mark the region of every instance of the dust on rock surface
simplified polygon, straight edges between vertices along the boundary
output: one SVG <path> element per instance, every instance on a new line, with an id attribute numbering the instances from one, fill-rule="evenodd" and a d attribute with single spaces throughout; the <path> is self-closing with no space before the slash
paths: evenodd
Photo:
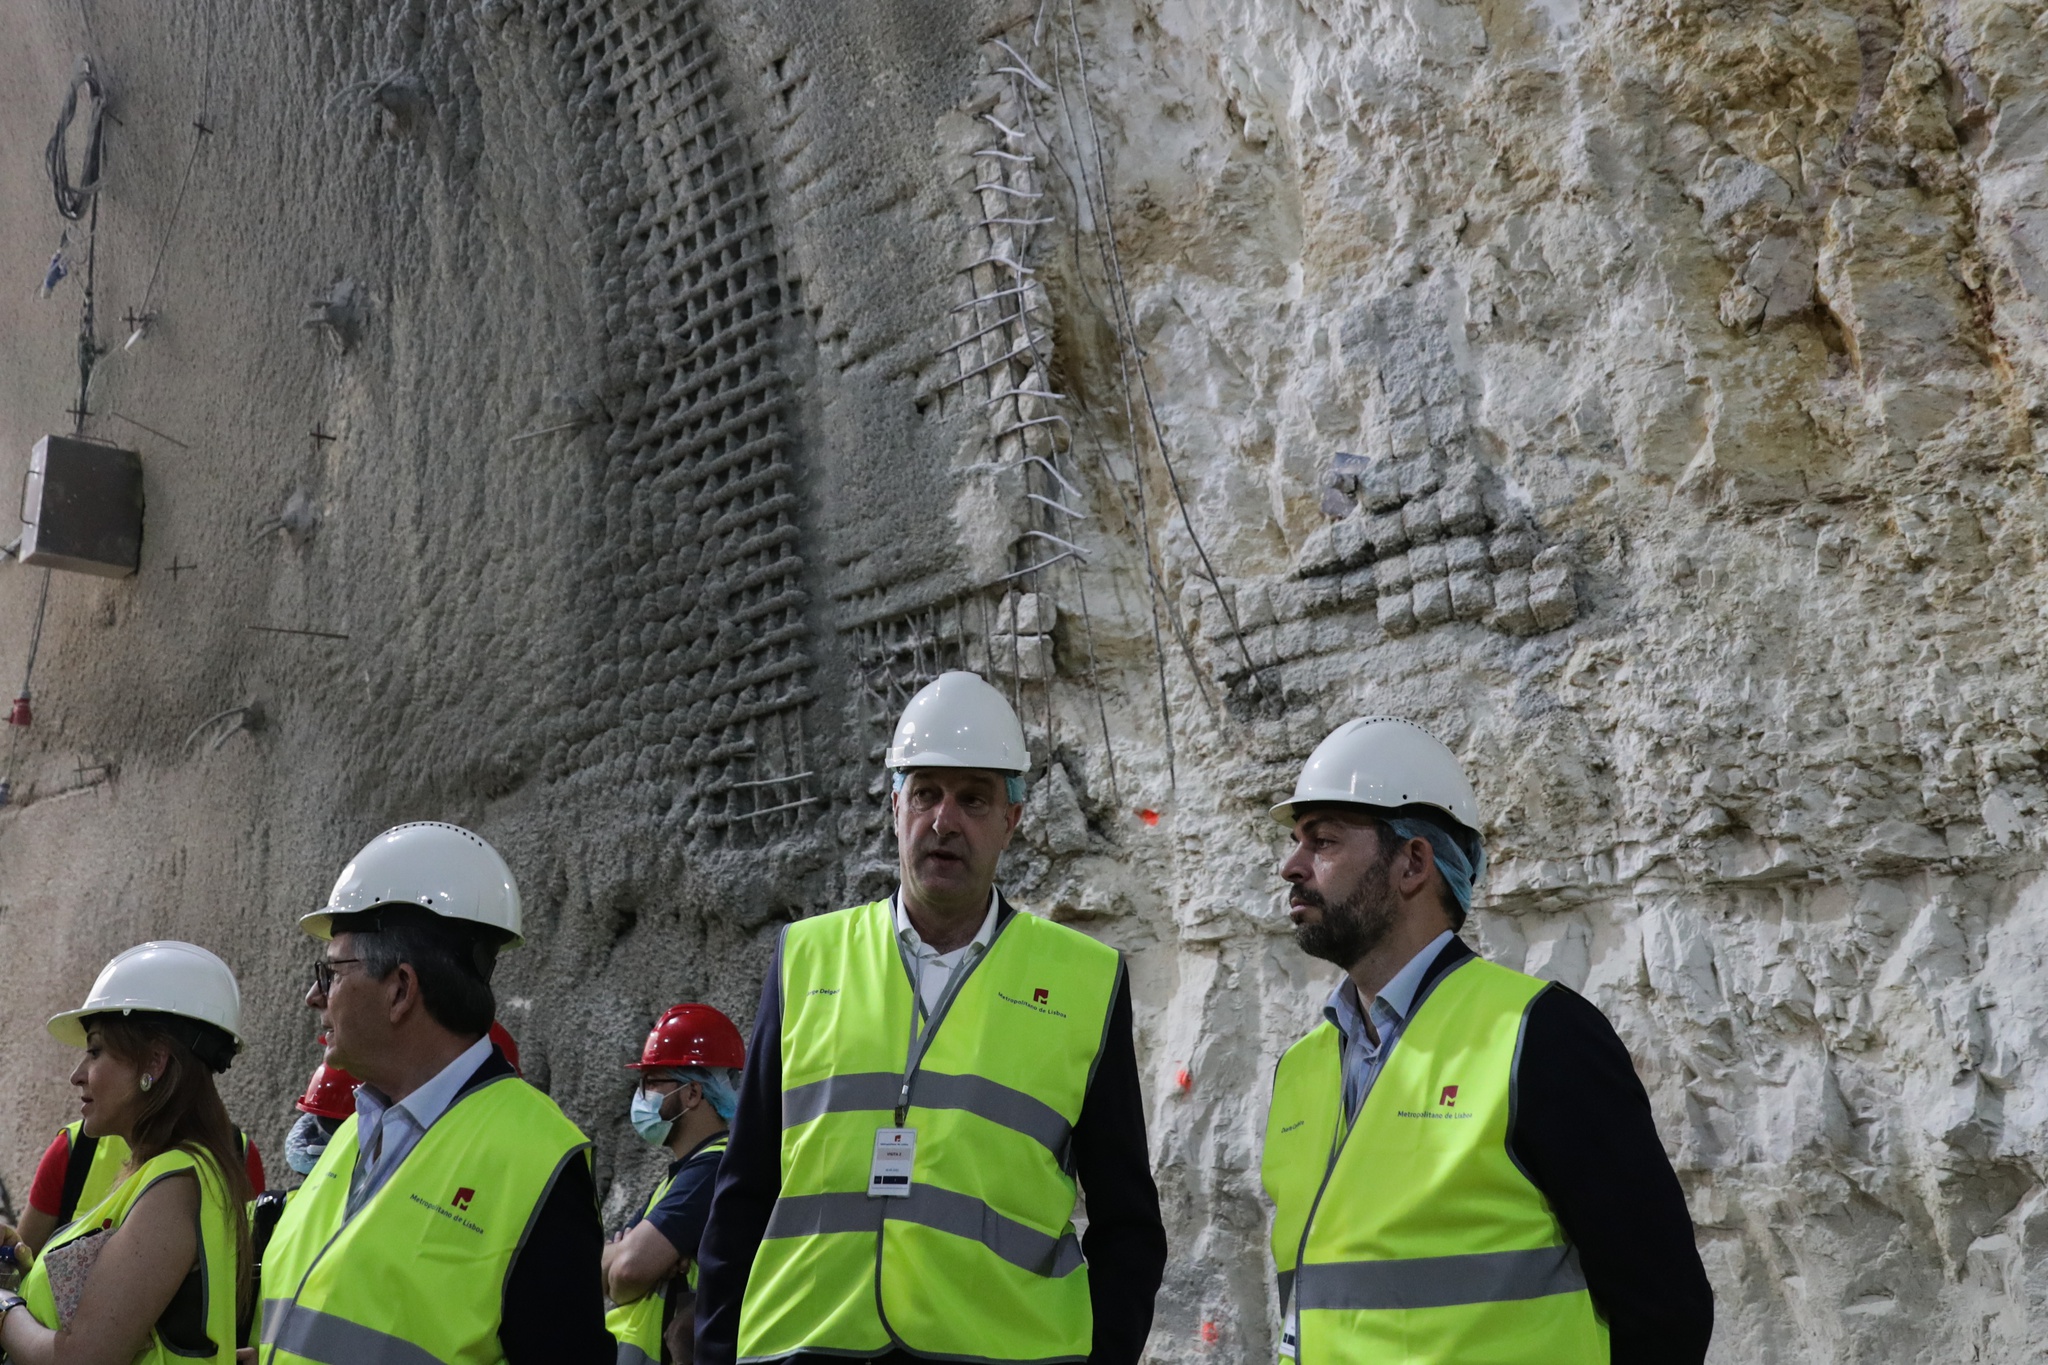
<path id="1" fill-rule="evenodd" d="M 1580 990 L 1610 1013 L 1635 1056 L 1688 1194 L 1719 1301 L 1715 1361 L 2031 1360 L 2048 1337 L 2044 1260 L 2048 754 L 2039 563 L 2048 522 L 2048 18 L 2011 3 L 1274 4 L 1261 0 L 796 5 L 785 0 L 417 0 L 241 10 L 97 0 L 18 15 L 0 107 L 1 225 L 23 287 L 0 296 L 0 446 L 13 476 L 41 433 L 71 430 L 80 278 L 33 297 L 61 227 L 38 183 L 42 144 L 81 53 L 112 96 L 94 270 L 100 342 L 85 431 L 141 450 L 148 498 L 142 572 L 119 583 L 56 575 L 0 835 L 5 1174 L 17 1197 L 66 1104 L 67 1057 L 40 1029 L 117 949 L 151 935 L 194 938 L 235 962 L 253 1020 L 230 1106 L 274 1153 L 313 1057 L 295 920 L 365 837 L 405 817 L 467 822 L 504 848 L 528 892 L 529 946 L 502 964 L 502 1008 L 538 1079 L 594 1134 L 608 1214 L 621 1217 L 651 1179 L 617 1071 L 660 1006 L 699 997 L 747 1021 L 779 923 L 886 888 L 893 866 L 877 762 L 889 718 L 922 679 L 961 664 L 989 672 L 1026 716 L 1036 788 L 1005 881 L 1021 901 L 1127 951 L 1173 1258 L 1150 1353 L 1158 1361 L 1258 1358 L 1274 1336 L 1256 1156 L 1274 1057 L 1315 1018 L 1330 975 L 1294 950 L 1272 873 L 1281 835 L 1262 812 L 1321 734 L 1354 713 L 1412 714 L 1461 752 L 1479 790 L 1495 865 L 1469 935 L 1489 956 Z M 6 668 L 24 666 L 40 575 L 0 567 Z"/>

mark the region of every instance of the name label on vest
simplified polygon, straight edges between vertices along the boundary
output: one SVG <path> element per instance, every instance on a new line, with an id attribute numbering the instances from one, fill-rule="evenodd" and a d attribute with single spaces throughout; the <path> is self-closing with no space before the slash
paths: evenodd
<path id="1" fill-rule="evenodd" d="M 876 1132 L 868 1193 L 870 1197 L 908 1197 L 911 1191 L 911 1180 L 916 1142 L 916 1130 L 911 1128 L 881 1128 Z"/>

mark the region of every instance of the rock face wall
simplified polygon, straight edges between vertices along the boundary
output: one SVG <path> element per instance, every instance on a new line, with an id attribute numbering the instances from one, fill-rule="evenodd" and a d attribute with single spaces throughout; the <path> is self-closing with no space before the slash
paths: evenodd
<path id="1" fill-rule="evenodd" d="M 87 235 L 70 225 L 71 276 L 45 301 L 31 287 L 63 230 L 40 184 L 40 150 L 77 57 L 90 56 L 113 100 L 92 260 L 97 343 L 83 430 L 143 452 L 148 503 L 142 573 L 120 583 L 54 575 L 33 671 L 36 724 L 10 734 L 0 833 L 0 1133 L 15 1200 L 66 1103 L 66 1054 L 39 1031 L 114 950 L 153 935 L 207 942 L 239 967 L 252 1025 L 227 1089 L 237 1117 L 275 1152 L 313 1056 L 296 919 L 363 839 L 407 817 L 461 820 L 500 844 L 527 888 L 531 945 L 503 964 L 502 1007 L 541 1082 L 595 1135 L 608 1210 L 620 1214 L 651 1178 L 616 1069 L 661 1005 L 701 997 L 747 1021 L 779 923 L 889 886 L 880 745 L 902 700 L 944 667 L 977 667 L 1014 691 L 1039 765 L 1007 887 L 1129 953 L 1174 1257 L 1151 1349 L 1156 1360 L 1260 1359 L 1274 1334 L 1256 1157 L 1273 1059 L 1314 1018 L 1332 975 L 1293 949 L 1273 870 L 1282 837 L 1263 812 L 1319 737 L 1352 714 L 1410 714 L 1460 750 L 1480 792 L 1495 865 L 1470 934 L 1488 956 L 1582 990 L 1615 1018 L 1651 1091 L 1720 1300 L 1715 1361 L 2032 1360 L 2047 1337 L 2048 907 L 2041 575 L 2048 497 L 2048 23 L 2037 6 L 1961 0 L 1896 5 L 1202 0 L 795 4 L 792 0 L 413 0 L 257 8 L 87 0 L 18 15 L 0 96 L 0 229 L 21 287 L 0 296 L 0 464 L 73 423 Z M 0 669 L 26 669 L 43 575 L 0 567 Z"/>

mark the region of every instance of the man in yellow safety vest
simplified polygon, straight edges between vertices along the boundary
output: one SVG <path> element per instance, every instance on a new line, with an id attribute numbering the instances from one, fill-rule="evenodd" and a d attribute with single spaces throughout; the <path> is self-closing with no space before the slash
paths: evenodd
<path id="1" fill-rule="evenodd" d="M 745 1061 L 744 1045 L 736 1026 L 720 1010 L 706 1004 L 682 1003 L 667 1009 L 649 1032 L 638 1061 L 628 1065 L 638 1076 L 630 1107 L 631 1124 L 643 1141 L 666 1148 L 673 1159 L 639 1216 L 606 1247 L 602 1265 L 606 1294 L 616 1305 L 606 1322 L 618 1342 L 617 1365 L 689 1365 L 693 1338 L 697 1250 L 708 1215 L 713 1185 L 737 1101 L 737 1082 Z"/>
<path id="2" fill-rule="evenodd" d="M 603 1241 L 585 1137 L 548 1098 L 521 1079 L 490 1035 L 495 1001 L 488 981 L 499 949 L 520 944 L 521 910 L 516 880 L 496 850 L 469 830 L 424 821 L 388 829 L 345 866 L 325 906 L 300 922 L 324 947 L 306 1003 L 320 1014 L 326 1063 L 359 1077 L 354 1114 L 344 1119 L 283 1211 L 263 1259 L 257 1358 L 263 1365 L 328 1365 L 343 1361 L 504 1362 L 508 1365 L 611 1365 L 617 1348 L 604 1326 L 600 1268 Z"/>
<path id="3" fill-rule="evenodd" d="M 1280 1357 L 1304 1365 L 1652 1365 L 1696 1365 L 1706 1356 L 1713 1306 L 1685 1203 L 1628 1054 L 1603 1014 L 1575 993 L 1480 959 L 1457 938 L 1485 863 L 1476 799 L 1454 755 L 1408 720 L 1378 717 L 1348 722 L 1319 745 L 1275 817 L 1293 830 L 1294 846 L 1283 866 L 1299 946 L 1345 971 L 1325 1008 L 1325 1022 L 1286 1052 L 1277 1071 L 1261 1174 L 1275 1209 L 1271 1238 L 1283 1315 Z"/>
<path id="4" fill-rule="evenodd" d="M 699 1254 L 698 1365 L 807 1360 L 1081 1361 L 1134 1365 L 1144 1348 L 1167 1249 L 1148 1154 L 1131 1031 L 1131 1000 L 1119 953 L 1077 932 L 1015 909 L 994 887 L 998 859 L 1020 822 L 1029 752 L 1011 705 L 979 676 L 958 672 L 943 674 L 908 702 L 888 754 L 901 883 L 894 897 L 788 925 L 764 985 L 731 1136 Z M 1087 1193 L 1088 1231 L 1078 1239 L 1072 1224 L 1078 1186 Z"/>

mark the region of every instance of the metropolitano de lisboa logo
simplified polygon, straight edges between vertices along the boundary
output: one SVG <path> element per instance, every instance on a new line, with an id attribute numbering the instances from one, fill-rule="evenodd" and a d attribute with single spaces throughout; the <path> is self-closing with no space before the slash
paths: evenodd
<path id="1" fill-rule="evenodd" d="M 1451 1083 L 1440 1086 L 1436 1103 L 1418 1110 L 1396 1109 L 1396 1117 L 1403 1119 L 1432 1120 L 1463 1120 L 1475 1118 L 1479 1116 L 1469 1109 L 1461 1110 L 1456 1107 L 1460 1091 L 1459 1084 Z"/>
<path id="2" fill-rule="evenodd" d="M 1063 1019 L 1068 1018 L 1066 1012 L 1050 1006 L 1050 988 L 1038 987 L 1033 989 L 1029 1000 L 1008 993 L 1000 989 L 995 992 L 1001 1001 L 1028 1009 L 1045 1016 Z"/>

